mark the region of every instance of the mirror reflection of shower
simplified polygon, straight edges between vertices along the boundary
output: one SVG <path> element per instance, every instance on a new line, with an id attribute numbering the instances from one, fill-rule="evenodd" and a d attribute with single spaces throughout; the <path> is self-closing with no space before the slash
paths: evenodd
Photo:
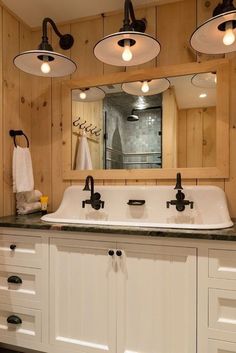
<path id="1" fill-rule="evenodd" d="M 117 93 L 107 94 L 104 100 L 104 109 L 106 117 L 105 122 L 106 137 L 105 158 L 105 169 L 134 169 L 161 168 L 162 164 L 162 94 L 145 97 L 141 96 L 133 96 L 123 92 L 115 92 Z"/>

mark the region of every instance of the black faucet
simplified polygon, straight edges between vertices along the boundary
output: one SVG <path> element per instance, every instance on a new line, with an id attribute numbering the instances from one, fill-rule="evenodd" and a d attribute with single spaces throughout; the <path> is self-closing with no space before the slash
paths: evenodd
<path id="1" fill-rule="evenodd" d="M 92 208 L 96 209 L 94 210 L 99 210 L 100 208 L 104 208 L 104 201 L 101 201 L 101 197 L 100 193 L 96 192 L 94 192 L 94 178 L 90 175 L 86 177 L 84 191 L 91 191 L 90 199 L 89 199 L 82 201 L 82 206 L 84 209 L 86 204 L 90 204 Z M 90 187 L 89 185 L 90 182 Z"/>
<path id="2" fill-rule="evenodd" d="M 167 201 L 167 208 L 169 208 L 171 204 L 172 205 L 176 206 L 176 210 L 180 212 L 184 211 L 185 209 L 185 207 L 189 205 L 192 210 L 194 202 L 187 200 L 185 200 L 185 194 L 180 190 L 183 190 L 181 183 L 181 174 L 179 173 L 177 173 L 176 180 L 176 185 L 174 189 L 177 190 L 178 190 L 176 196 L 176 200 Z"/>
<path id="3" fill-rule="evenodd" d="M 176 185 L 174 189 L 177 190 L 183 190 L 183 188 L 181 184 L 181 173 L 177 173 L 176 178 Z"/>

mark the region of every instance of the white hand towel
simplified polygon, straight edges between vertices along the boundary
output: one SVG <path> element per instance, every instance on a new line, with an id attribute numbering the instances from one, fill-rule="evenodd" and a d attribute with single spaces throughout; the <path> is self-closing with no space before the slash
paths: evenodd
<path id="1" fill-rule="evenodd" d="M 92 168 L 92 162 L 89 147 L 86 135 L 82 135 L 84 136 L 81 136 L 79 145 L 76 157 L 76 164 L 75 169 L 78 170 L 91 170 Z"/>
<path id="2" fill-rule="evenodd" d="M 40 210 L 41 210 L 41 203 L 39 202 L 35 202 L 33 203 L 25 203 L 23 204 L 19 207 L 17 207 L 17 213 L 20 215 L 28 214 L 36 212 Z"/>
<path id="3" fill-rule="evenodd" d="M 21 192 L 32 191 L 34 188 L 34 182 L 32 166 L 32 162 L 30 153 L 29 148 L 24 148 L 17 146 L 18 147 L 14 147 L 13 156 L 13 192 Z"/>

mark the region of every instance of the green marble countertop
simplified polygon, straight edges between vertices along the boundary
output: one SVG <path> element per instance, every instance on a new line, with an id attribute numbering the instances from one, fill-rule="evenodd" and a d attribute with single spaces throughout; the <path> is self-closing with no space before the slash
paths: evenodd
<path id="1" fill-rule="evenodd" d="M 157 237 L 185 238 L 190 239 L 220 240 L 225 241 L 236 241 L 236 222 L 233 227 L 215 230 L 204 230 L 182 229 L 157 228 L 139 227 L 110 226 L 83 225 L 75 224 L 53 223 L 44 222 L 40 220 L 41 215 L 40 212 L 25 216 L 9 216 L 0 218 L 0 227 L 46 230 L 58 231 L 99 233 L 108 234 L 119 234 L 140 236 Z"/>

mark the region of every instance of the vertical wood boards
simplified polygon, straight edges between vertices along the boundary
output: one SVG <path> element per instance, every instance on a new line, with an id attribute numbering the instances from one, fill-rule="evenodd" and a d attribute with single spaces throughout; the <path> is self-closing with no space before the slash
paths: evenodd
<path id="1" fill-rule="evenodd" d="M 162 133 L 163 137 L 162 146 L 162 164 L 163 168 L 173 168 L 177 167 L 177 131 L 178 109 L 175 94 L 173 86 L 163 93 L 163 100 L 162 105 L 163 109 L 162 118 Z"/>
<path id="2" fill-rule="evenodd" d="M 32 130 L 33 158 L 36 186 L 51 196 L 52 208 L 56 209 L 61 200 L 63 189 L 71 183 L 62 181 L 61 170 L 61 158 L 60 145 L 62 141 L 61 136 L 60 99 L 60 84 L 54 80 L 51 86 L 51 79 L 42 79 L 32 77 L 32 88 L 33 97 L 32 106 Z M 189 38 L 196 25 L 196 15 L 195 0 L 186 0 L 181 2 L 157 6 L 153 10 L 147 9 L 136 10 L 138 19 L 143 11 L 152 18 L 147 27 L 153 32 L 153 18 L 157 17 L 155 22 L 157 33 L 157 39 L 162 43 L 162 51 L 157 61 L 159 66 L 171 64 L 182 63 L 196 60 L 195 53 L 189 48 Z M 74 78 L 79 78 L 86 75 L 97 74 L 119 71 L 124 71 L 125 69 L 102 64 L 93 57 L 92 47 L 102 36 L 118 31 L 122 24 L 123 14 L 116 14 L 90 20 L 71 24 L 71 31 L 75 38 L 75 44 L 71 53 L 71 58 L 78 63 L 79 69 Z M 231 99 L 230 160 L 230 179 L 226 181 L 226 190 L 230 205 L 231 216 L 236 216 L 236 179 L 235 145 L 234 147 L 235 136 L 234 105 L 236 66 L 235 61 L 231 70 Z M 211 16 L 211 9 L 205 7 L 206 1 L 200 0 L 198 4 L 198 24 Z M 25 124 L 23 129 L 27 129 L 27 125 L 23 111 L 27 110 L 27 103 L 21 103 L 22 89 L 23 80 L 20 75 L 20 94 L 18 90 L 18 104 L 21 110 L 20 121 Z M 5 186 L 7 178 L 7 169 L 10 174 L 10 162 L 4 174 L 4 199 L 7 203 L 3 208 L 15 210 L 9 204 L 10 187 Z M 8 129 L 4 122 L 4 162 L 9 156 L 9 152 L 12 147 L 12 141 L 8 141 Z M 224 187 L 224 180 L 206 180 L 197 180 L 197 184 L 212 184 Z M 32 32 L 32 49 L 40 43 L 41 33 L 36 34 Z M 104 180 L 104 184 L 123 184 L 127 181 L 118 179 L 117 181 Z M 5 109 L 7 101 L 3 99 L 4 121 L 7 113 Z M 9 92 L 4 83 L 4 96 L 9 97 Z M 133 180 L 128 183 L 147 183 L 143 180 Z M 8 54 L 12 49 L 12 40 L 7 48 Z M 153 182 L 168 184 L 168 180 L 163 181 L 154 180 Z M 210 6 L 214 7 L 219 1 L 213 0 Z M 196 184 L 196 179 L 188 180 L 188 183 Z M 7 109 L 13 110 L 11 101 Z M 201 57 L 200 60 L 206 60 L 210 57 Z M 19 40 L 13 46 L 19 46 Z M 18 119 L 14 119 L 14 128 Z M 14 77 L 10 74 L 15 81 L 18 72 Z M 5 58 L 5 64 L 10 62 Z M 10 30 L 14 32 L 14 25 Z M 16 95 L 13 101 L 15 105 Z M 151 62 L 145 65 L 152 65 Z M 8 77 L 8 73 L 3 74 Z"/>
<path id="3" fill-rule="evenodd" d="M 19 70 L 13 65 L 12 61 L 15 55 L 19 53 L 20 46 L 19 45 L 19 22 L 5 10 L 3 10 L 3 141 L 3 165 L 4 171 L 3 192 L 4 206 L 3 215 L 10 215 L 15 213 L 15 205 L 12 184 L 12 162 L 13 142 L 9 135 L 9 129 L 20 129 L 19 118 L 19 94 L 20 90 L 19 81 Z"/>
<path id="4" fill-rule="evenodd" d="M 53 142 L 52 139 L 52 118 L 51 114 L 52 96 L 51 91 L 52 87 L 51 82 L 51 78 L 47 78 L 35 76 L 32 76 L 31 82 L 32 84 L 32 156 L 34 172 L 35 186 L 38 189 L 45 195 L 49 196 L 49 209 L 51 209 L 52 195 L 52 158 L 51 147 Z M 41 40 L 41 31 L 32 33 L 32 48 L 37 48 Z M 49 39 L 51 42 L 51 35 L 49 31 Z"/>
<path id="5" fill-rule="evenodd" d="M 235 103 L 236 85 L 236 56 L 231 62 L 231 70 L 230 75 L 231 79 L 230 88 L 230 178 L 225 181 L 225 189 L 229 205 L 230 212 L 231 216 L 236 217 L 236 107 Z"/>
<path id="6" fill-rule="evenodd" d="M 157 6 L 157 37 L 161 44 L 162 48 L 161 52 L 157 60 L 158 65 L 162 66 L 163 65 L 178 64 L 188 62 L 196 61 L 196 56 L 190 47 L 189 39 L 196 26 L 196 13 L 195 0 L 184 0 L 179 3 L 173 3 Z"/>
<path id="7" fill-rule="evenodd" d="M 64 78 L 53 78 L 52 80 L 51 103 L 52 101 L 51 112 L 52 125 L 51 138 L 51 166 L 52 170 L 51 181 L 51 189 L 52 187 L 51 196 L 52 200 L 51 206 L 52 210 L 56 210 L 60 204 L 64 190 L 71 184 L 67 181 L 63 181 L 62 172 L 62 163 L 63 165 L 62 156 L 62 127 L 62 108 L 61 104 L 62 100 L 61 84 L 65 79 L 69 79 L 69 77 Z M 52 45 L 54 50 L 65 55 L 70 56 L 70 50 L 66 51 L 61 50 L 58 40 L 59 40 L 58 35 L 57 37 L 53 31 L 52 36 Z M 70 25 L 59 26 L 59 29 L 63 34 L 70 33 Z"/>
<path id="8" fill-rule="evenodd" d="M 92 21 L 87 21 L 76 23 L 71 25 L 71 33 L 75 41 L 73 46 L 71 49 L 71 59 L 77 63 L 78 67 L 76 72 L 72 76 L 73 79 L 78 79 L 82 76 L 88 76 L 102 74 L 103 72 L 103 66 L 102 62 L 95 57 L 93 53 L 93 48 L 97 41 L 101 39 L 103 35 L 103 19 L 99 18 Z"/>
<path id="9" fill-rule="evenodd" d="M 30 149 L 31 147 L 31 78 L 32 76 L 23 72 L 24 71 L 19 71 L 20 77 L 20 106 L 19 111 L 20 127 L 25 133 L 29 139 L 30 143 Z M 21 22 L 20 25 L 20 52 L 26 51 L 32 49 L 31 44 L 31 33 L 29 29 L 25 27 Z"/>
<path id="10" fill-rule="evenodd" d="M 210 107 L 206 108 L 201 108 L 183 109 L 179 111 L 178 122 L 178 157 L 179 155 L 178 167 L 214 167 L 216 164 L 216 112 L 215 107 Z"/>
<path id="11" fill-rule="evenodd" d="M 0 192 L 2 196 L 4 196 L 3 191 L 3 110 L 2 105 L 1 103 L 0 106 L 0 155 Z M 2 25 L 3 21 L 2 16 L 3 18 L 3 14 L 2 7 L 0 7 L 0 29 L 1 27 L 0 36 L 0 83 L 1 81 L 0 88 L 0 102 L 2 103 L 3 101 L 3 87 L 2 83 L 3 79 L 3 71 L 2 73 L 3 65 L 2 60 L 3 46 L 3 42 L 2 44 L 3 38 L 2 31 L 3 27 Z M 4 202 L 4 197 L 0 197 L 0 216 L 3 216 Z"/>

